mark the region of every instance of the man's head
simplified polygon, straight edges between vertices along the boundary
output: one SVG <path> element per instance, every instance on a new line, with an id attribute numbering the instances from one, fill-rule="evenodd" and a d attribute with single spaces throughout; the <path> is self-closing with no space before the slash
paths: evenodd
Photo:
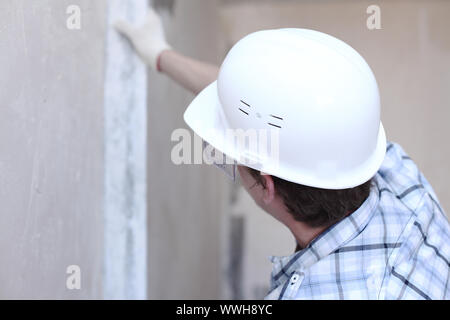
<path id="1" fill-rule="evenodd" d="M 372 180 L 370 180 L 354 188 L 335 190 L 316 188 L 302 185 L 287 181 L 274 176 L 265 175 L 258 171 L 244 166 L 238 167 L 242 183 L 245 188 L 260 207 L 282 222 L 286 223 L 289 218 L 303 223 L 312 228 L 327 227 L 339 221 L 349 214 L 355 211 L 367 198 L 369 194 Z M 290 217 L 284 215 L 283 211 L 289 213 Z"/>
<path id="2" fill-rule="evenodd" d="M 317 31 L 297 28 L 281 28 L 283 29 L 261 30 L 247 35 L 231 48 L 221 66 L 217 79 L 204 89 L 190 104 L 184 115 L 185 122 L 203 139 L 223 153 L 243 164 L 257 162 L 257 166 L 270 174 L 298 184 L 333 190 L 351 188 L 361 185 L 375 175 L 382 163 L 386 150 L 386 135 L 380 119 L 380 100 L 378 86 L 373 73 L 363 57 L 350 46 L 331 36 Z M 259 141 L 242 144 L 242 133 L 251 141 Z"/>

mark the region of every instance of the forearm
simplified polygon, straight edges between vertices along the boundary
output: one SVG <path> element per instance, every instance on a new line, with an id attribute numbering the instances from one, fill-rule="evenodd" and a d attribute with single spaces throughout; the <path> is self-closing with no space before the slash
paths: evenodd
<path id="1" fill-rule="evenodd" d="M 160 56 L 160 70 L 176 82 L 196 95 L 208 85 L 217 79 L 220 68 L 214 65 L 190 58 L 179 53 L 173 50 L 164 50 Z"/>

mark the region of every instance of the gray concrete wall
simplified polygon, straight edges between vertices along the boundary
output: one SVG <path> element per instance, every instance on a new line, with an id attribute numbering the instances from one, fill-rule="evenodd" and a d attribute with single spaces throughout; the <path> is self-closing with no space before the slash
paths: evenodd
<path id="1" fill-rule="evenodd" d="M 149 77 L 148 143 L 149 147 L 148 156 L 148 228 L 149 264 L 148 296 L 152 299 L 174 299 L 178 298 L 191 299 L 212 299 L 221 297 L 221 281 L 224 274 L 222 267 L 224 236 L 224 229 L 223 205 L 228 199 L 224 185 L 227 181 L 225 176 L 215 168 L 205 165 L 174 165 L 170 157 L 172 147 L 177 143 L 171 142 L 171 133 L 178 128 L 187 128 L 182 117 L 184 111 L 194 96 L 164 76 L 150 72 Z M 217 25 L 217 1 L 192 0 L 188 1 L 175 1 L 172 15 L 166 10 L 162 12 L 169 42 L 173 47 L 184 54 L 214 63 L 219 63 L 223 57 L 219 53 L 220 34 Z"/>
<path id="2" fill-rule="evenodd" d="M 37 1 L 17 0 L 1 0 L 0 5 L 0 89 L 0 255 L 1 259 L 0 276 L 0 298 L 54 298 L 58 299 L 101 298 L 103 250 L 102 208 L 103 200 L 103 58 L 105 1 L 73 0 L 41 0 Z M 82 9 L 81 30 L 68 30 L 66 26 L 66 8 L 73 3 Z M 68 290 L 66 286 L 66 268 L 70 265 L 78 265 L 81 269 L 81 290 Z"/>

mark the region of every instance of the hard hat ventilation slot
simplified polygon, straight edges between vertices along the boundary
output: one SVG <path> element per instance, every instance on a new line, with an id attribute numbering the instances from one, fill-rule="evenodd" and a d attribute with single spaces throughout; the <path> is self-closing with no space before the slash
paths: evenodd
<path id="1" fill-rule="evenodd" d="M 240 100 L 240 101 L 243 105 L 242 104 L 241 107 L 245 108 L 246 105 L 246 107 L 250 107 L 248 108 L 252 107 L 247 103 L 242 100 Z M 249 114 L 248 112 L 243 110 L 242 108 L 238 108 L 239 110 L 247 115 L 249 115 Z M 243 107 L 244 104 L 245 106 L 244 105 Z"/>
<path id="2" fill-rule="evenodd" d="M 274 127 L 281 128 L 281 126 L 274 124 L 269 122 L 268 124 Z"/>
<path id="3" fill-rule="evenodd" d="M 249 107 L 252 107 L 250 105 L 242 100 L 240 100 L 240 102 Z"/>
<path id="4" fill-rule="evenodd" d="M 270 116 L 277 119 L 282 120 L 283 120 L 283 118 L 278 116 L 273 115 L 271 114 Z"/>
<path id="5" fill-rule="evenodd" d="M 239 110 L 247 115 L 249 115 L 249 113 L 240 108 L 239 109 Z"/>
<path id="6" fill-rule="evenodd" d="M 282 117 L 271 114 L 270 115 L 271 117 L 275 119 L 283 121 L 283 118 Z M 281 126 L 270 122 L 268 122 L 268 124 L 274 127 L 281 128 Z"/>

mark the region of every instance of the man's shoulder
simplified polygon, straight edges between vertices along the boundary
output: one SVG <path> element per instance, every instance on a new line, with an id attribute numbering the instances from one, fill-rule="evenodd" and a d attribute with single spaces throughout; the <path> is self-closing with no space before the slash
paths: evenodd
<path id="1" fill-rule="evenodd" d="M 393 228 L 397 225 L 395 235 L 398 239 L 400 246 L 390 258 L 388 265 L 387 298 L 406 299 L 410 298 L 441 299 L 447 295 L 450 253 L 450 227 L 446 216 L 433 189 L 423 174 L 413 160 L 399 144 L 390 141 L 387 145 L 386 157 L 375 178 L 380 194 L 379 211 L 387 221 L 387 226 Z"/>
<path id="2" fill-rule="evenodd" d="M 391 206 L 400 205 L 404 206 L 413 212 L 417 210 L 423 201 L 427 201 L 424 198 L 429 196 L 442 210 L 438 199 L 431 185 L 420 170 L 414 161 L 397 142 L 388 142 L 387 145 L 385 158 L 374 179 L 380 190 L 381 205 L 391 204 Z M 386 196 L 384 197 L 381 195 L 387 195 L 390 194 L 391 200 L 386 202 Z"/>
<path id="3" fill-rule="evenodd" d="M 421 174 L 419 169 L 413 160 L 398 143 L 389 141 L 387 144 L 385 157 L 377 173 L 389 186 L 396 194 L 403 197 L 406 196 L 405 189 L 414 186 L 419 186 L 421 183 L 419 175 Z"/>
<path id="4" fill-rule="evenodd" d="M 450 297 L 450 286 L 448 285 L 450 272 L 450 228 L 447 217 L 438 204 L 429 193 L 425 193 L 422 200 L 412 214 L 410 219 L 400 236 L 400 246 L 396 254 L 391 257 L 388 267 L 388 281 L 386 281 L 386 299 L 446 299 Z"/>

